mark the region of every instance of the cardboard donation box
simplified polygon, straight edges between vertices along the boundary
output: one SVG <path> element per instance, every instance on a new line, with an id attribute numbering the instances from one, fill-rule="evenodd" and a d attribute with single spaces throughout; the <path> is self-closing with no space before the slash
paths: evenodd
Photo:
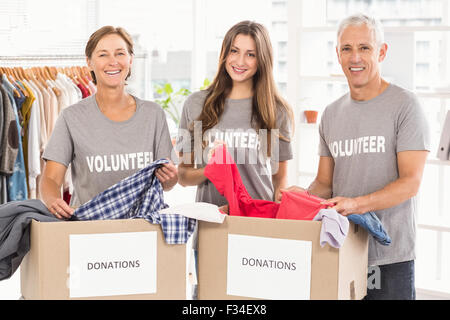
<path id="1" fill-rule="evenodd" d="M 142 219 L 59 222 L 43 222 L 31 221 L 31 248 L 21 264 L 21 288 L 23 299 L 186 299 L 186 245 L 169 245 L 165 243 L 160 225 L 154 225 Z"/>
<path id="2" fill-rule="evenodd" d="M 323 248 L 319 245 L 322 222 L 312 221 L 288 220 L 227 216 L 223 224 L 199 222 L 199 237 L 198 296 L 200 300 L 221 299 L 272 299 L 276 300 L 341 299 L 361 299 L 366 295 L 368 258 L 368 234 L 364 229 L 351 223 L 348 234 L 340 250 L 326 244 Z"/>

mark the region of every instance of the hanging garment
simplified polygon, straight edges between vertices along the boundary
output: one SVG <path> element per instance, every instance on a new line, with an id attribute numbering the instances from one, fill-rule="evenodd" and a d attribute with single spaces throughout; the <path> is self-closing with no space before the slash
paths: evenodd
<path id="1" fill-rule="evenodd" d="M 58 116 L 58 100 L 56 95 L 49 85 L 47 91 L 50 97 L 50 101 L 48 113 L 47 134 L 48 138 L 50 139 L 54 127 L 56 123 L 56 120 Z"/>
<path id="2" fill-rule="evenodd" d="M 166 214 L 159 215 L 159 211 L 168 207 L 168 205 L 164 203 L 162 186 L 154 174 L 156 169 L 168 161 L 164 159 L 156 161 L 127 178 L 112 186 L 75 210 L 73 217 L 79 220 L 97 220 L 142 218 L 153 224 L 161 224 L 166 243 L 171 244 L 185 244 L 193 232 L 197 221 L 180 215 Z"/>
<path id="3" fill-rule="evenodd" d="M 44 222 L 54 222 L 61 221 L 54 216 L 40 200 L 34 199 L 29 200 L 9 202 L 0 206 L 0 280 L 9 279 L 17 269 L 30 248 L 30 225 L 32 220 Z"/>
<path id="4" fill-rule="evenodd" d="M 7 177 L 3 175 L 0 174 L 0 204 L 3 204 L 8 202 L 8 194 L 7 183 Z"/>
<path id="5" fill-rule="evenodd" d="M 14 89 L 19 93 L 19 97 L 18 98 L 15 94 L 14 96 L 15 104 L 16 102 L 17 111 L 19 119 L 19 123 L 20 127 L 22 127 L 23 117 L 21 112 L 23 104 L 24 104 L 26 100 L 26 96 L 23 94 L 22 90 L 16 83 L 10 82 L 13 88 L 14 91 Z M 7 80 L 7 78 L 5 74 L 3 76 L 3 81 Z"/>
<path id="6" fill-rule="evenodd" d="M 343 245 L 349 230 L 349 223 L 348 218 L 340 214 L 334 209 L 323 209 L 314 217 L 313 221 L 322 221 L 322 224 L 320 236 L 320 243 L 321 247 L 324 247 L 326 243 L 335 248 L 339 248 Z"/>
<path id="7" fill-rule="evenodd" d="M 14 173 L 14 166 L 18 153 L 18 144 L 19 138 L 15 115 L 14 110 L 7 92 L 1 84 L 0 87 L 0 95 L 2 96 L 0 108 L 4 109 L 3 110 L 3 124 L 2 128 L 3 132 L 1 136 L 0 145 L 1 150 L 0 157 L 0 173 L 8 176 Z"/>
<path id="8" fill-rule="evenodd" d="M 90 96 L 90 94 L 87 88 L 85 87 L 80 83 L 78 83 L 77 86 L 80 90 L 82 95 L 82 99 L 86 98 L 86 97 Z"/>
<path id="9" fill-rule="evenodd" d="M 229 215 L 234 216 L 261 217 L 264 218 L 275 218 L 280 204 L 270 201 L 251 198 L 242 182 L 237 166 L 231 156 L 228 152 L 225 145 L 216 148 L 216 149 L 204 170 L 205 175 L 214 185 L 221 195 L 227 199 L 229 207 Z"/>
<path id="10" fill-rule="evenodd" d="M 96 93 L 97 92 L 97 88 L 95 84 L 90 80 L 89 79 L 88 84 L 90 91 L 91 89 L 92 95 Z"/>
<path id="11" fill-rule="evenodd" d="M 33 199 L 37 199 L 37 178 L 41 173 L 41 165 L 40 158 L 42 146 L 42 141 L 40 121 L 41 117 L 40 114 L 41 110 L 39 97 L 37 92 L 24 80 L 23 83 L 27 89 L 31 92 L 35 98 L 30 109 L 29 114 L 28 122 L 27 126 L 28 130 L 25 134 L 28 139 L 24 139 L 24 154 L 27 174 L 28 178 L 27 181 L 28 183 L 29 197 Z"/>
<path id="12" fill-rule="evenodd" d="M 368 212 L 362 215 L 354 214 L 347 216 L 350 221 L 361 226 L 367 230 L 374 238 L 377 242 L 385 246 L 390 245 L 391 241 L 390 237 L 385 230 L 381 222 L 378 218 L 374 212 Z"/>
<path id="13" fill-rule="evenodd" d="M 328 207 L 329 206 L 320 204 L 324 200 L 306 192 L 283 192 L 282 198 L 279 210 L 276 216 L 277 219 L 309 220 L 313 220 L 319 212 L 319 211 Z"/>
<path id="14" fill-rule="evenodd" d="M 3 75 L 3 83 L 4 87 L 7 92 L 13 108 L 16 122 L 16 126 L 18 131 L 18 152 L 14 166 L 13 174 L 7 177 L 8 189 L 8 201 L 14 201 L 25 200 L 28 198 L 26 178 L 25 167 L 24 163 L 22 142 L 21 133 L 22 128 L 21 128 L 17 111 L 17 106 L 16 101 L 21 101 L 17 99 L 14 99 L 13 90 L 15 89 L 6 77 L 7 76 Z"/>
<path id="15" fill-rule="evenodd" d="M 70 204 L 71 197 L 72 197 L 70 192 L 68 191 L 70 190 L 65 190 L 63 193 L 63 199 L 69 206 Z"/>
<path id="16" fill-rule="evenodd" d="M 3 140 L 3 136 L 4 120 L 3 102 L 3 97 L 0 93 L 0 145 L 1 147 L 1 141 Z M 2 149 L 0 148 L 0 157 L 2 157 Z"/>

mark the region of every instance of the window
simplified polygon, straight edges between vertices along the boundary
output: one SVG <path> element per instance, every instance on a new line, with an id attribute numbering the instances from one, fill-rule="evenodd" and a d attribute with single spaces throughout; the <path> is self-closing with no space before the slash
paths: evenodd
<path id="1" fill-rule="evenodd" d="M 189 1 L 173 0 L 162 1 L 158 0 L 130 0 L 126 2 L 115 0 L 85 0 L 75 1 L 63 0 L 59 1 L 45 0 L 38 1 L 26 0 L 5 0 L 0 2 L 0 40 L 2 44 L 2 55 L 7 56 L 78 55 L 77 64 L 84 64 L 84 48 L 90 34 L 103 25 L 122 26 L 134 37 L 136 55 L 128 88 L 131 92 L 145 99 L 155 99 L 155 86 L 159 84 L 170 83 L 174 89 L 185 88 L 193 91 L 199 89 L 205 78 L 212 80 L 216 73 L 218 59 L 222 41 L 227 30 L 234 24 L 243 20 L 252 20 L 262 23 L 268 28 L 273 45 L 275 58 L 274 65 L 276 70 L 286 62 L 287 36 L 287 0 L 255 0 L 247 1 L 231 0 L 226 3 L 218 0 L 193 0 Z M 285 94 L 286 82 L 286 71 L 275 72 L 281 92 Z M 74 63 L 76 62 L 64 60 L 60 64 Z M 176 125 L 170 125 L 171 130 L 175 130 Z"/>
<path id="2" fill-rule="evenodd" d="M 74 55 L 83 54 L 84 50 L 84 44 L 88 36 L 91 29 L 95 27 L 95 18 L 89 14 L 95 8 L 94 1 L 90 0 L 72 1 L 60 1 L 44 0 L 38 1 L 22 0 L 14 1 L 6 0 L 0 2 L 0 40 L 2 44 L 2 55 L 33 55 L 42 54 L 46 55 L 53 54 L 67 54 Z"/>

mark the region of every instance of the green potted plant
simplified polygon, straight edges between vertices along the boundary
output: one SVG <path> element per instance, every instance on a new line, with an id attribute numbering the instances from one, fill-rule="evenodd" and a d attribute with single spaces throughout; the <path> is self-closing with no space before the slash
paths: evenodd
<path id="1" fill-rule="evenodd" d="M 155 90 L 158 95 L 161 96 L 161 99 L 156 99 L 155 102 L 159 104 L 171 119 L 172 119 L 176 126 L 178 126 L 180 121 L 180 112 L 179 110 L 182 103 L 184 102 L 185 98 L 191 94 L 191 91 L 188 89 L 182 88 L 177 91 L 174 91 L 172 86 L 170 83 L 166 83 L 162 85 L 155 85 Z M 210 83 L 209 79 L 205 79 L 203 85 L 200 89 L 202 90 L 208 87 Z"/>

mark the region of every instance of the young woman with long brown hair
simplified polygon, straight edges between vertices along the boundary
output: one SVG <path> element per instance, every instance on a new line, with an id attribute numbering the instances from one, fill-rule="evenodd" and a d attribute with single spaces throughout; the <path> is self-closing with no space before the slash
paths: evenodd
<path id="1" fill-rule="evenodd" d="M 181 163 L 178 168 L 179 183 L 184 186 L 198 186 L 196 200 L 222 206 L 227 204 L 226 199 L 220 195 L 214 186 L 204 175 L 204 168 L 208 160 L 208 155 L 218 144 L 225 143 L 237 166 L 243 182 L 251 197 L 255 199 L 274 200 L 280 189 L 285 187 L 287 182 L 287 161 L 293 158 L 290 142 L 292 123 L 292 110 L 278 93 L 273 77 L 273 63 L 272 48 L 268 33 L 264 26 L 255 22 L 243 21 L 233 26 L 227 33 L 223 41 L 217 73 L 212 83 L 207 89 L 192 94 L 185 102 L 180 123 L 180 132 L 184 132 L 178 142 L 177 147 L 180 152 Z M 201 155 L 193 150 L 201 150 Z M 200 131 L 201 137 L 197 138 Z"/>

